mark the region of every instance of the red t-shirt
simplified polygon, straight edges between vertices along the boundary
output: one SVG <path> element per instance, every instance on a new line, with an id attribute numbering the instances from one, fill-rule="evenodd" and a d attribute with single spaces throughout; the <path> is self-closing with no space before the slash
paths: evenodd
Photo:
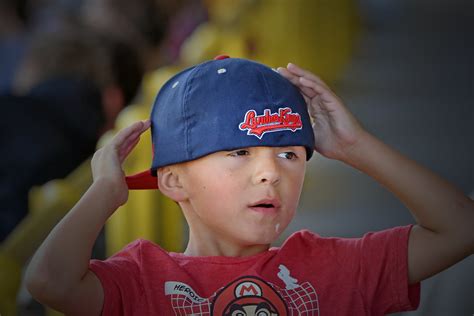
<path id="1" fill-rule="evenodd" d="M 227 257 L 190 257 L 177 253 L 169 253 L 149 241 L 137 240 L 105 261 L 92 260 L 89 267 L 99 278 L 104 289 L 103 315 L 289 315 L 381 315 L 392 312 L 413 310 L 418 307 L 420 296 L 420 283 L 408 286 L 407 254 L 408 238 L 412 225 L 366 234 L 361 238 L 325 238 L 306 230 L 297 232 L 290 236 L 281 247 L 272 247 L 267 251 L 253 256 L 241 258 Z"/>

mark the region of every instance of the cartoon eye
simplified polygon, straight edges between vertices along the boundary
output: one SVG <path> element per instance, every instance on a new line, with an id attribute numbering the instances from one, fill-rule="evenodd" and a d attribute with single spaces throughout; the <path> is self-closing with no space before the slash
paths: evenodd
<path id="1" fill-rule="evenodd" d="M 284 153 L 279 153 L 278 156 L 282 158 L 288 159 L 289 160 L 293 160 L 299 157 L 293 152 L 282 152 Z"/>
<path id="2" fill-rule="evenodd" d="M 269 304 L 265 302 L 261 302 L 263 303 L 259 303 L 256 308 L 255 313 L 256 316 L 270 316 L 271 314 L 271 308 Z"/>
<path id="3" fill-rule="evenodd" d="M 231 316 L 247 316 L 247 314 L 244 309 L 243 309 L 240 305 L 237 309 L 232 311 L 230 315 Z"/>
<path id="4" fill-rule="evenodd" d="M 228 314 L 227 312 L 224 316 L 247 316 L 247 314 L 242 306 L 241 306 L 237 304 L 233 304 L 230 306 L 230 310 Z"/>

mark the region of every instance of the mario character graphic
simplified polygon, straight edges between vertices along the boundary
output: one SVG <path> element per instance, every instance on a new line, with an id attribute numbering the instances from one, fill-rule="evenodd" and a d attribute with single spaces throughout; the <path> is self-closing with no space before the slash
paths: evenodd
<path id="1" fill-rule="evenodd" d="M 254 315 L 259 316 L 288 315 L 288 310 L 281 296 L 267 283 L 263 280 L 254 276 L 245 276 L 234 281 L 221 290 L 216 296 L 212 305 L 212 311 L 211 315 L 220 316 L 245 316 Z"/>

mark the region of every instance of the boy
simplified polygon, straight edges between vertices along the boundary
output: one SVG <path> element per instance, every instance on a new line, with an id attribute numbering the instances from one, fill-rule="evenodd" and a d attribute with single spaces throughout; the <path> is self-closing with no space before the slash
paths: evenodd
<path id="1" fill-rule="evenodd" d="M 443 270 L 474 252 L 474 203 L 450 184 L 390 148 L 365 131 L 340 100 L 318 77 L 292 64 L 276 71 L 255 62 L 234 58 L 220 57 L 181 72 L 166 83 L 158 95 L 149 121 L 139 122 L 119 132 L 110 143 L 96 152 L 92 161 L 93 184 L 78 203 L 54 229 L 32 259 L 26 275 L 28 289 L 39 301 L 72 315 L 376 315 L 417 308 L 421 281 Z M 279 248 L 270 246 L 293 218 L 301 191 L 306 163 L 315 150 L 328 158 L 340 160 L 368 174 L 384 185 L 406 204 L 416 219 L 417 224 L 367 234 L 360 238 L 323 238 L 308 231 L 296 232 Z M 168 253 L 150 242 L 138 240 L 105 261 L 88 261 L 95 239 L 108 217 L 127 200 L 128 190 L 121 164 L 151 124 L 154 154 L 151 171 L 127 179 L 130 188 L 159 188 L 165 195 L 178 202 L 189 225 L 189 242 L 184 253 Z"/>

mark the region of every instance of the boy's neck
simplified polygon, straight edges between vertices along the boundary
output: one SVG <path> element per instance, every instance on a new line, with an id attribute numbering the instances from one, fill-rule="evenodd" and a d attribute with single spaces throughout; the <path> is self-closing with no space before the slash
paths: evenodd
<path id="1" fill-rule="evenodd" d="M 189 241 L 184 254 L 188 256 L 214 256 L 237 257 L 246 257 L 255 255 L 266 251 L 270 248 L 270 244 L 259 245 L 248 245 L 248 246 L 236 244 L 235 242 L 231 242 L 222 238 L 202 238 L 198 238 L 190 232 Z"/>

